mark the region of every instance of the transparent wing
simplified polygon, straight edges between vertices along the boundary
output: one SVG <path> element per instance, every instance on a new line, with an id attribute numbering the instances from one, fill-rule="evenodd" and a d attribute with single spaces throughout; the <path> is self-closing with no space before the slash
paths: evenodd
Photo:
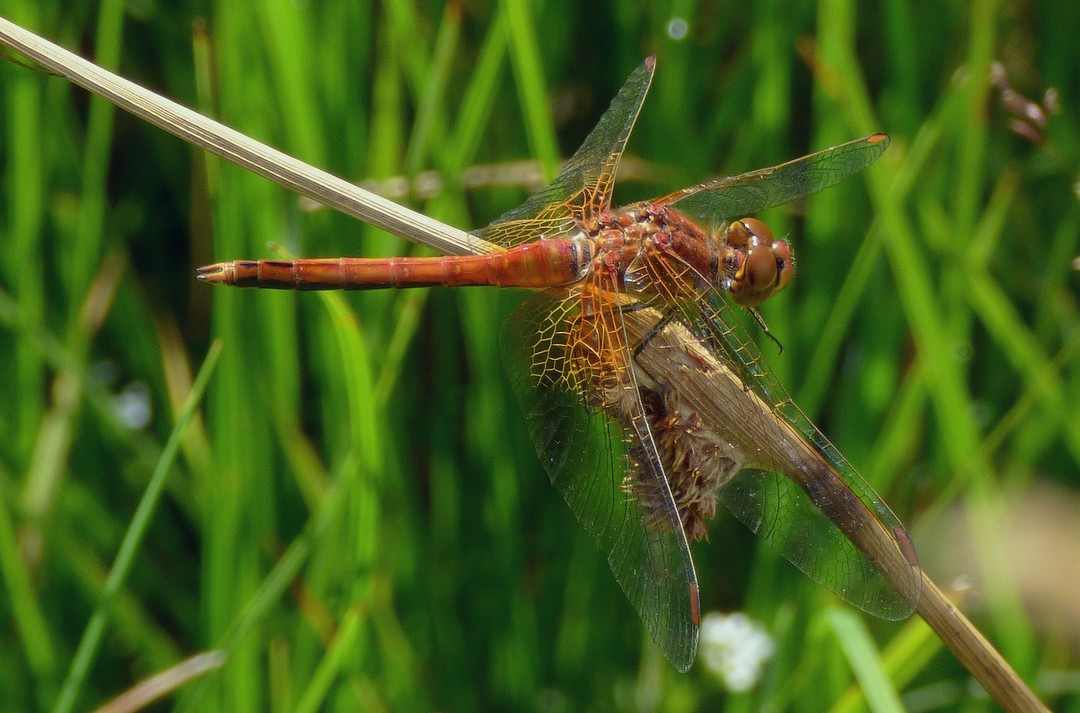
<path id="1" fill-rule="evenodd" d="M 681 212 L 706 225 L 717 225 L 757 213 L 771 207 L 784 204 L 834 185 L 848 177 L 863 170 L 875 161 L 887 147 L 889 140 L 885 134 L 878 133 L 833 147 L 769 168 L 753 171 L 736 176 L 715 179 L 677 191 L 657 201 L 675 206 Z"/>
<path id="2" fill-rule="evenodd" d="M 552 481 L 601 552 L 605 554 L 615 578 L 638 613 L 650 636 L 677 670 L 686 671 L 695 659 L 699 618 L 698 590 L 692 557 L 649 429 L 646 410 L 627 364 L 630 357 L 622 337 L 620 311 L 604 301 L 612 297 L 588 282 L 569 291 L 542 293 L 529 298 L 508 321 L 504 336 L 504 357 L 538 453 Z"/>
<path id="3" fill-rule="evenodd" d="M 547 237 L 565 236 L 572 233 L 589 218 L 609 205 L 618 164 L 643 103 L 654 74 L 655 58 L 650 56 L 632 74 L 582 145 L 567 162 L 558 176 L 546 187 L 488 226 L 476 232 L 479 237 L 505 247 L 509 247 Z"/>
<path id="4" fill-rule="evenodd" d="M 719 473 L 718 497 L 735 516 L 808 576 L 866 612 L 889 619 L 900 619 L 913 612 L 922 583 L 918 562 L 906 530 L 884 502 L 797 407 L 767 368 L 759 349 L 731 313 L 730 303 L 720 292 L 703 284 L 689 268 L 669 255 L 650 255 L 638 266 L 637 284 L 658 294 L 675 316 L 663 334 L 653 336 L 648 348 L 640 350 L 637 358 L 654 378 L 672 378 L 661 382 L 666 392 L 677 394 L 675 411 L 696 414 L 698 439 L 723 444 L 731 459 L 719 460 L 730 472 Z M 631 334 L 649 334 L 655 327 L 634 324 L 636 313 L 625 314 Z M 700 371 L 697 380 L 676 381 L 687 373 L 674 359 Z M 665 359 L 664 365 L 646 360 Z"/>

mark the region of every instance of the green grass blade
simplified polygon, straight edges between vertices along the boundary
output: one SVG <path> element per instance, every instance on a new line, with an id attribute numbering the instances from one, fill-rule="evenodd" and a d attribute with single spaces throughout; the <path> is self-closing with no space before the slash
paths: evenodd
<path id="1" fill-rule="evenodd" d="M 195 414 L 221 354 L 221 343 L 215 343 L 208 352 L 183 408 L 179 414 L 138 507 L 133 515 L 105 584 L 100 603 L 88 622 L 75 654 L 66 679 L 54 709 L 54 713 L 68 713 L 76 704 L 79 693 L 105 632 L 112 602 L 124 584 L 160 500 L 180 446 L 184 431 Z"/>

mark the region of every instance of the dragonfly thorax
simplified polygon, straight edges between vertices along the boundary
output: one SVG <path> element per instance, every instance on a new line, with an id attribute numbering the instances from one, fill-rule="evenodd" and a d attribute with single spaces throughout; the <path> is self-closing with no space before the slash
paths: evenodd
<path id="1" fill-rule="evenodd" d="M 711 288 L 724 290 L 736 304 L 746 307 L 756 307 L 786 286 L 794 275 L 794 260 L 790 246 L 784 241 L 775 239 L 767 225 L 756 218 L 744 217 L 710 233 L 669 204 L 644 202 L 598 216 L 573 239 L 579 245 L 574 251 L 579 279 L 591 272 L 605 273 L 611 277 L 617 290 L 638 295 L 657 295 L 669 299 L 689 298 Z"/>
<path id="2" fill-rule="evenodd" d="M 710 243 L 707 233 L 687 218 L 663 204 L 641 203 L 625 208 L 603 220 L 601 230 L 597 233 L 598 251 L 605 256 L 607 268 L 617 270 L 620 288 L 629 293 L 643 295 L 655 294 L 672 297 L 679 293 L 690 294 L 709 284 L 718 266 L 717 251 Z"/>

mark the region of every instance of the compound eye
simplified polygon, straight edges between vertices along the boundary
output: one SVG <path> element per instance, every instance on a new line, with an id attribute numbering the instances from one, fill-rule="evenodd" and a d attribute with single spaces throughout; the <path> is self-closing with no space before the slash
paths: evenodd
<path id="1" fill-rule="evenodd" d="M 794 274 L 794 258 L 790 247 L 786 241 L 774 241 L 771 246 L 771 251 L 775 260 L 776 269 L 777 271 L 775 292 L 779 291 L 789 284 Z"/>
<path id="2" fill-rule="evenodd" d="M 750 250 L 747 256 L 744 268 L 749 285 L 756 292 L 763 292 L 771 290 L 775 287 L 780 269 L 778 261 L 769 247 L 763 245 Z"/>
<path id="3" fill-rule="evenodd" d="M 743 249 L 747 248 L 752 235 L 745 224 L 745 219 L 731 223 L 728 227 L 726 231 L 725 241 L 728 247 L 739 249 Z"/>
<path id="4" fill-rule="evenodd" d="M 774 242 L 774 238 L 770 228 L 763 222 L 755 218 L 747 217 L 737 221 L 748 234 L 748 238 L 745 244 L 753 246 L 755 244 L 770 244 Z"/>

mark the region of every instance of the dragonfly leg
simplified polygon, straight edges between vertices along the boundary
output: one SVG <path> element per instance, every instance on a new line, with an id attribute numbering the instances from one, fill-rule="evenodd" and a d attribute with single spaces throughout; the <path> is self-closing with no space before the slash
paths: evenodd
<path id="1" fill-rule="evenodd" d="M 660 319 L 652 325 L 631 352 L 631 356 L 637 369 L 646 375 L 652 384 L 652 389 L 663 399 L 667 386 L 662 380 L 658 380 L 644 365 L 639 358 L 646 347 L 668 327 L 676 317 L 676 310 L 668 309 L 663 312 Z M 649 306 L 642 303 L 641 307 Z"/>
<path id="2" fill-rule="evenodd" d="M 675 312 L 672 310 L 667 310 L 662 315 L 661 319 L 656 322 L 642 338 L 638 345 L 633 350 L 632 355 L 635 361 L 646 346 L 670 324 L 675 317 Z M 648 306 L 641 304 L 641 307 Z"/>
<path id="3" fill-rule="evenodd" d="M 782 354 L 784 349 L 783 344 L 773 335 L 760 312 L 754 307 L 747 307 L 748 310 L 764 333 L 767 337 L 777 345 L 780 354 Z"/>

